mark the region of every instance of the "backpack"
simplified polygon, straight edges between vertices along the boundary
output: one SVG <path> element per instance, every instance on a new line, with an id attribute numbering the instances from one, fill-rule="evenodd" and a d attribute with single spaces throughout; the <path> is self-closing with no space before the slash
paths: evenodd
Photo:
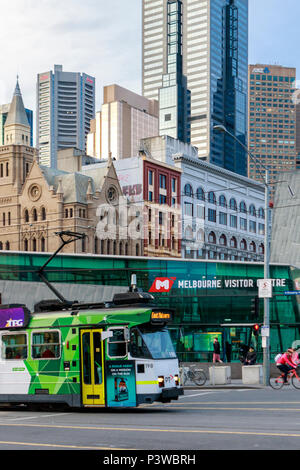
<path id="1" fill-rule="evenodd" d="M 280 353 L 276 355 L 274 359 L 274 360 L 277 364 L 277 360 L 278 362 L 281 357 L 283 355 Z"/>

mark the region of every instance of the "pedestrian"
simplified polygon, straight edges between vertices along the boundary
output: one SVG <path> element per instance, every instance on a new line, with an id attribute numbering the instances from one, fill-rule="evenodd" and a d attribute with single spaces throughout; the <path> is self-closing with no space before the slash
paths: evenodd
<path id="1" fill-rule="evenodd" d="M 245 359 L 249 349 L 246 345 L 247 344 L 241 343 L 239 349 L 239 359 L 241 363 L 244 363 Z"/>
<path id="2" fill-rule="evenodd" d="M 255 365 L 257 357 L 257 355 L 253 347 L 251 345 L 247 353 L 243 364 L 246 365 Z"/>
<path id="3" fill-rule="evenodd" d="M 217 337 L 216 337 L 213 342 L 213 350 L 214 348 L 213 355 L 213 363 L 220 362 L 220 363 L 224 362 L 220 359 L 220 344 Z"/>
<path id="4" fill-rule="evenodd" d="M 226 341 L 225 346 L 225 351 L 227 363 L 228 361 L 229 363 L 231 362 L 232 346 L 230 342 Z"/>

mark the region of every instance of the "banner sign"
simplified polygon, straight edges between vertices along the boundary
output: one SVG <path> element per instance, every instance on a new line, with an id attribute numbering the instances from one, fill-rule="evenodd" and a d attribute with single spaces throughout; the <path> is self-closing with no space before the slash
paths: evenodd
<path id="1" fill-rule="evenodd" d="M 20 305 L 4 305 L 0 307 L 0 329 L 23 328 L 27 327 L 29 321 L 30 313 L 28 309 L 24 306 Z"/>
<path id="2" fill-rule="evenodd" d="M 240 279 L 207 279 L 204 277 L 198 280 L 182 280 L 175 277 L 157 277 L 150 288 L 149 292 L 154 293 L 165 293 L 170 292 L 172 288 L 183 289 L 246 289 L 259 287 L 261 279 L 252 279 L 248 278 Z M 271 287 L 286 287 L 286 279 L 270 279 Z"/>
<path id="3" fill-rule="evenodd" d="M 135 365 L 135 361 L 106 361 L 106 383 L 107 391 L 106 389 L 107 406 L 112 407 L 137 407 L 136 394 L 136 384 Z"/>

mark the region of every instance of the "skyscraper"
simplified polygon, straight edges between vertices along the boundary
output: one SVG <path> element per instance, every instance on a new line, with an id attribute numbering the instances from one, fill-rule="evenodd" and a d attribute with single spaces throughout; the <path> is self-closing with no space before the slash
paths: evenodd
<path id="1" fill-rule="evenodd" d="M 296 105 L 293 99 L 296 79 L 296 69 L 277 65 L 256 64 L 249 66 L 249 149 L 256 159 L 269 169 L 270 179 L 275 182 L 281 172 L 296 169 L 298 157 L 297 153 L 296 124 L 297 118 Z M 259 180 L 263 180 L 264 169 L 249 159 L 249 177 Z"/>
<path id="2" fill-rule="evenodd" d="M 183 75 L 187 77 L 187 87 L 191 93 L 191 115 L 190 119 L 191 135 L 191 144 L 197 147 L 199 156 L 219 166 L 243 175 L 247 175 L 247 161 L 246 154 L 240 145 L 226 134 L 220 134 L 213 130 L 214 125 L 222 124 L 244 144 L 247 144 L 248 41 L 248 0 L 182 0 L 182 22 L 183 26 L 182 45 Z M 163 85 L 163 76 L 167 73 L 168 61 L 168 0 L 143 0 L 143 93 L 147 98 L 158 99 L 160 89 Z"/>
<path id="3" fill-rule="evenodd" d="M 112 158 L 119 159 L 137 156 L 139 151 L 140 139 L 154 136 L 158 134 L 158 102 L 155 100 L 149 100 L 144 97 L 115 84 L 104 87 L 103 92 L 103 102 L 101 110 L 96 113 L 96 119 L 91 121 L 91 128 L 87 138 L 87 154 L 101 159 L 108 159 L 111 153 Z"/>
<path id="4" fill-rule="evenodd" d="M 187 88 L 187 82 L 186 78 L 183 74 L 182 51 L 182 36 L 183 30 L 182 17 L 183 9 L 181 0 L 168 0 L 167 7 L 167 27 L 168 31 L 167 40 L 167 73 L 163 75 L 162 88 L 159 89 L 159 105 L 160 109 L 159 124 L 160 135 L 167 135 L 186 143 L 190 143 L 190 92 Z"/>
<path id="5" fill-rule="evenodd" d="M 37 146 L 39 150 L 40 159 L 40 163 L 47 166 L 56 167 L 56 156 L 57 150 L 71 147 L 75 147 L 81 150 L 85 150 L 86 146 L 86 138 L 90 128 L 90 122 L 95 116 L 95 79 L 87 74 L 83 73 L 64 72 L 61 65 L 54 65 L 54 71 L 39 74 L 37 80 Z"/>

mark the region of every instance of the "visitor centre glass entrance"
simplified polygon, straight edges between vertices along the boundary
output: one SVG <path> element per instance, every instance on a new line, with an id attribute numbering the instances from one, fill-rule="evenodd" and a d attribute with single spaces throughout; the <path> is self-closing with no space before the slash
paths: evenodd
<path id="1" fill-rule="evenodd" d="M 72 285 L 76 284 L 76 291 L 80 301 L 88 286 L 94 287 L 96 292 L 100 289 L 106 289 L 107 301 L 112 300 L 112 296 L 119 288 L 123 289 L 130 285 L 131 275 L 136 274 L 138 288 L 152 293 L 159 307 L 174 309 L 174 317 L 170 326 L 172 339 L 180 360 L 188 362 L 198 361 L 205 362 L 212 362 L 213 338 L 218 337 L 221 347 L 221 359 L 225 361 L 238 362 L 244 348 L 253 345 L 258 354 L 258 362 L 262 362 L 261 332 L 254 329 L 254 325 L 263 325 L 264 311 L 263 299 L 258 300 L 255 310 L 255 299 L 258 295 L 257 281 L 264 276 L 263 263 L 253 263 L 222 261 L 178 260 L 153 258 L 63 254 L 54 258 L 45 270 L 48 280 L 54 283 Z M 273 287 L 272 297 L 270 301 L 270 332 L 271 358 L 279 352 L 300 342 L 300 295 L 296 295 L 300 290 L 300 269 L 285 265 L 271 265 L 270 271 Z M 16 282 L 31 288 L 41 281 L 36 271 L 45 263 L 50 254 L 41 253 L 0 252 L 0 286 L 3 304 L 9 288 L 16 292 Z"/>

